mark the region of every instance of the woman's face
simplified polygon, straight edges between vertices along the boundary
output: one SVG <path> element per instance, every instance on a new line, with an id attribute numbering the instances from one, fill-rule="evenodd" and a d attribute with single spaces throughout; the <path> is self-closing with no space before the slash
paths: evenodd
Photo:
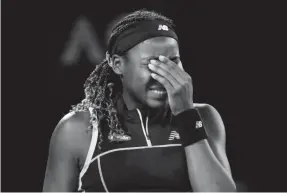
<path id="1" fill-rule="evenodd" d="M 179 65 L 182 65 L 180 60 L 179 47 L 177 42 L 175 39 L 168 37 L 156 37 L 144 41 L 131 49 L 127 53 L 123 63 L 122 72 L 123 78 L 122 80 L 124 92 L 128 97 L 132 106 L 142 106 L 140 105 L 148 106 L 151 108 L 158 108 L 164 106 L 168 101 L 167 94 L 164 87 L 157 81 L 153 79 L 150 75 L 151 71 L 148 67 L 151 59 L 157 60 L 160 55 L 166 56 L 171 60 Z M 163 90 L 164 90 L 164 93 L 160 92 L 159 91 Z"/>

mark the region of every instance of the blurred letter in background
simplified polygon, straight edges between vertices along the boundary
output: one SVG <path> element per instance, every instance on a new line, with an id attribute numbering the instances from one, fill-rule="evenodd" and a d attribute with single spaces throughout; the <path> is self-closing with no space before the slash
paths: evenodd
<path id="1" fill-rule="evenodd" d="M 72 30 L 70 34 L 70 38 L 67 43 L 64 51 L 62 55 L 61 56 L 61 60 L 64 66 L 69 66 L 73 65 L 78 64 L 81 54 L 82 51 L 86 52 L 87 59 L 95 66 L 99 63 L 101 62 L 104 57 L 104 52 L 102 47 L 99 41 L 98 35 L 97 35 L 96 31 L 86 17 L 82 16 L 80 16 L 75 22 L 74 28 Z"/>

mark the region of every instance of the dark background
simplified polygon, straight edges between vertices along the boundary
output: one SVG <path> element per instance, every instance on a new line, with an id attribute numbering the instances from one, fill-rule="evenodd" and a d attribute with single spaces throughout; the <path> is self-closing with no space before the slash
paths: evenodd
<path id="1" fill-rule="evenodd" d="M 225 124 L 227 135 L 227 153 L 235 181 L 244 185 L 243 191 L 286 191 L 285 136 L 283 97 L 285 79 L 283 67 L 286 63 L 281 55 L 286 54 L 283 29 L 286 25 L 284 5 L 279 2 L 245 1 L 153 1 L 106 1 L 63 1 L 59 3 L 12 1 L 2 2 L 2 83 L 2 149 L 1 153 L 2 191 L 41 191 L 42 187 L 48 153 L 49 141 L 54 128 L 63 115 L 69 111 L 71 105 L 78 103 L 84 95 L 83 83 L 95 66 L 83 53 L 76 65 L 64 66 L 60 59 L 76 18 L 84 15 L 92 24 L 100 41 L 101 48 L 105 48 L 105 31 L 109 22 L 120 14 L 142 8 L 152 9 L 160 12 L 174 20 L 180 40 L 180 49 L 184 68 L 193 78 L 196 102 L 211 104 L 219 111 Z"/>

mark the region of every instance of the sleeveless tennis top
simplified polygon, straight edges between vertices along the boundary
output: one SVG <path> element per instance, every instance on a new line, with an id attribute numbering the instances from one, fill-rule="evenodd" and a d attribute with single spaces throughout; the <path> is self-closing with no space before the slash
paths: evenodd
<path id="1" fill-rule="evenodd" d="M 178 192 L 185 192 L 192 191 L 189 180 L 185 154 L 184 149 L 181 144 L 180 137 L 177 131 L 171 120 L 171 116 L 151 115 L 146 110 L 142 109 L 127 110 L 127 109 L 121 96 L 116 102 L 116 106 L 121 118 L 122 128 L 131 136 L 130 140 L 119 142 L 113 142 L 108 139 L 109 129 L 107 125 L 103 124 L 101 130 L 103 134 L 103 141 L 101 144 L 102 149 L 99 151 L 97 147 L 99 140 L 98 124 L 94 122 L 91 142 L 87 156 L 79 177 L 78 191 L 85 192 Z"/>

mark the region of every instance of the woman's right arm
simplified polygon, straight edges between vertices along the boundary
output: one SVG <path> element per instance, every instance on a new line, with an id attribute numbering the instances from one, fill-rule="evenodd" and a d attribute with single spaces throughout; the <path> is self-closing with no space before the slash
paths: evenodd
<path id="1" fill-rule="evenodd" d="M 56 127 L 53 133 L 50 141 L 49 152 L 44 182 L 43 188 L 43 192 L 74 192 L 77 190 L 78 178 L 79 174 L 78 159 L 78 149 L 77 144 L 79 144 L 78 127 L 71 119 L 71 114 L 69 114 L 63 118 Z"/>

